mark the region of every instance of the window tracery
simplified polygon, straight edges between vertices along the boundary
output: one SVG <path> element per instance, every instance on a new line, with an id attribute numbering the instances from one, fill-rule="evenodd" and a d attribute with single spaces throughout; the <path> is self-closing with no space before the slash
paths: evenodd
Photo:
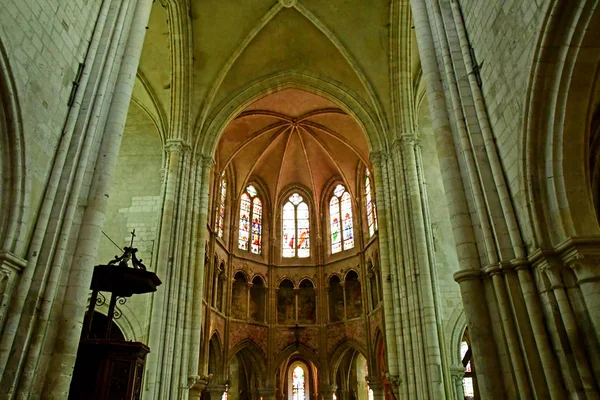
<path id="1" fill-rule="evenodd" d="M 377 214 L 376 206 L 372 196 L 371 189 L 371 177 L 370 172 L 367 167 L 365 170 L 365 203 L 366 207 L 367 221 L 369 229 L 369 237 L 372 237 L 378 229 Z"/>
<path id="2" fill-rule="evenodd" d="M 352 206 L 351 197 L 342 184 L 336 186 L 330 201 L 330 218 L 331 240 L 331 250 L 333 254 L 350 249 L 354 247 L 353 223 L 352 214 Z"/>
<path id="3" fill-rule="evenodd" d="M 283 207 L 282 214 L 282 256 L 285 258 L 291 258 L 295 257 L 302 258 L 306 258 L 310 256 L 310 219 L 309 208 L 302 196 L 297 193 L 293 193 Z"/>
<path id="4" fill-rule="evenodd" d="M 239 224 L 238 248 L 242 250 L 250 251 L 255 254 L 261 254 L 262 232 L 262 202 L 257 195 L 258 193 L 254 186 L 249 185 L 241 197 L 240 205 Z"/>

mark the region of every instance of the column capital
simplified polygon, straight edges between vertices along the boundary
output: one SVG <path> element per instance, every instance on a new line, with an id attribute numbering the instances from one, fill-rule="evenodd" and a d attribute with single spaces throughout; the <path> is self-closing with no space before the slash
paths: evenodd
<path id="1" fill-rule="evenodd" d="M 388 157 L 388 153 L 381 151 L 374 151 L 370 153 L 370 160 L 374 168 L 375 167 L 380 167 L 383 162 L 387 161 Z"/>
<path id="2" fill-rule="evenodd" d="M 170 138 L 169 140 L 168 138 L 164 147 L 167 152 L 173 152 L 182 153 L 186 152 L 186 153 L 192 149 L 189 145 L 190 144 L 185 143 L 183 139 L 179 138 Z"/>
<path id="3" fill-rule="evenodd" d="M 331 400 L 333 396 L 333 394 L 337 389 L 337 385 L 335 384 L 320 384 L 319 387 L 319 398 L 325 399 L 327 400 Z"/>
<path id="4" fill-rule="evenodd" d="M 199 157 L 201 161 L 200 161 L 203 168 L 211 168 L 215 166 L 217 164 L 216 163 L 213 157 L 208 155 L 203 155 Z"/>

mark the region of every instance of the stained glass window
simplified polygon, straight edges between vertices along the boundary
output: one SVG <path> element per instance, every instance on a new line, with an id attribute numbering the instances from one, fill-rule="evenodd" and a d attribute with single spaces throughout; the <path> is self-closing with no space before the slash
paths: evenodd
<path id="1" fill-rule="evenodd" d="M 331 233 L 331 237 L 332 253 L 336 253 L 342 250 L 341 238 L 340 219 L 340 210 L 339 201 L 338 197 L 335 196 L 331 198 L 330 205 L 330 213 Z"/>
<path id="2" fill-rule="evenodd" d="M 240 209 L 239 231 L 238 240 L 238 248 L 242 250 L 249 250 L 255 254 L 261 254 L 262 220 L 262 203 L 259 197 L 257 197 L 257 192 L 253 185 L 249 185 L 241 196 Z"/>
<path id="3" fill-rule="evenodd" d="M 373 236 L 375 232 L 378 228 L 377 223 L 377 212 L 375 204 L 372 197 L 371 188 L 371 184 L 370 173 L 367 167 L 366 171 L 365 186 L 366 205 L 367 219 L 369 230 L 369 237 Z"/>
<path id="4" fill-rule="evenodd" d="M 223 229 L 224 223 L 225 210 L 226 194 L 227 184 L 224 171 L 221 175 L 220 191 L 220 195 L 219 202 L 217 209 L 216 222 L 217 233 L 219 238 L 222 238 L 224 233 L 224 227 Z"/>
<path id="5" fill-rule="evenodd" d="M 332 255 L 343 250 L 347 250 L 354 247 L 353 225 L 352 216 L 352 206 L 351 197 L 343 185 L 337 185 L 330 201 L 330 220 Z"/>
<path id="6" fill-rule="evenodd" d="M 475 377 L 473 365 L 472 352 L 469 340 L 468 330 L 465 330 L 460 346 L 460 355 L 463 367 L 464 367 L 463 386 L 464 399 L 474 399 L 476 396 L 476 392 L 478 392 Z"/>
<path id="7" fill-rule="evenodd" d="M 301 366 L 297 366 L 293 371 L 292 380 L 292 400 L 305 400 L 305 377 L 304 370 Z"/>
<path id="8" fill-rule="evenodd" d="M 308 205 L 304 202 L 302 197 L 297 193 L 293 193 L 283 207 L 282 224 L 282 256 L 285 258 L 297 257 L 302 258 L 310 257 L 310 215 Z"/>

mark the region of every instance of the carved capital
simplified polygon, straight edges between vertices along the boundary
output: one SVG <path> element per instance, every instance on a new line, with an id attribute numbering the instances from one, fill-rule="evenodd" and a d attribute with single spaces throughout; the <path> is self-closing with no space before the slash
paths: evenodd
<path id="1" fill-rule="evenodd" d="M 204 155 L 203 157 L 202 155 L 200 162 L 203 168 L 211 168 L 215 166 L 216 164 L 214 158 L 211 156 Z"/>
<path id="2" fill-rule="evenodd" d="M 210 374 L 203 377 L 202 377 L 198 375 L 192 375 L 188 376 L 188 389 L 199 392 L 203 391 L 210 382 L 213 376 L 214 375 Z"/>
<path id="3" fill-rule="evenodd" d="M 412 133 L 405 133 L 400 136 L 400 141 L 403 145 L 408 146 L 419 146 L 420 141 L 416 134 Z"/>
<path id="4" fill-rule="evenodd" d="M 168 152 L 173 152 L 182 153 L 184 149 L 184 143 L 182 139 L 178 138 L 174 138 L 172 139 L 167 139 L 165 146 L 165 150 Z"/>
<path id="5" fill-rule="evenodd" d="M 399 387 L 402 382 L 402 380 L 399 375 L 393 375 L 386 373 L 386 376 L 392 387 L 392 391 L 393 389 L 396 394 L 396 391 Z"/>
<path id="6" fill-rule="evenodd" d="M 380 151 L 375 151 L 377 152 L 371 152 L 370 154 L 370 158 L 372 165 L 376 168 L 380 168 L 382 164 L 382 163 L 386 162 L 388 158 L 388 154 L 384 152 Z"/>

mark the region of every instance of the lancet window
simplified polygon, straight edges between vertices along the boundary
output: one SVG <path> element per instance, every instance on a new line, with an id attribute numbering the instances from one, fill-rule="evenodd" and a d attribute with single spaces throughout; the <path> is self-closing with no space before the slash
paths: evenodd
<path id="1" fill-rule="evenodd" d="M 366 168 L 365 177 L 365 202 L 366 208 L 367 220 L 369 231 L 369 237 L 372 237 L 378 228 L 377 219 L 377 212 L 375 202 L 374 202 L 371 190 L 371 177 L 370 172 L 368 168 Z"/>
<path id="2" fill-rule="evenodd" d="M 220 185 L 219 200 L 216 212 L 216 228 L 217 234 L 219 238 L 223 238 L 224 230 L 225 205 L 226 201 L 227 183 L 225 176 L 225 172 L 221 173 Z"/>
<path id="3" fill-rule="evenodd" d="M 468 331 L 469 330 L 465 330 L 460 347 L 460 353 L 462 364 L 464 368 L 463 387 L 463 391 L 465 400 L 479 397 L 473 362 L 472 353 Z"/>
<path id="4" fill-rule="evenodd" d="M 262 202 L 257 195 L 257 191 L 254 186 L 249 185 L 241 196 L 238 244 L 238 248 L 242 250 L 249 250 L 255 254 L 261 254 L 262 226 Z"/>
<path id="5" fill-rule="evenodd" d="M 302 365 L 298 365 L 290 372 L 292 373 L 291 380 L 292 381 L 291 400 L 306 400 L 306 377 L 305 370 Z"/>
<path id="6" fill-rule="evenodd" d="M 309 207 L 303 199 L 298 193 L 293 193 L 283 207 L 282 218 L 282 254 L 284 258 L 291 258 L 295 257 L 302 258 L 306 258 L 310 256 L 310 220 Z"/>
<path id="7" fill-rule="evenodd" d="M 352 214 L 352 204 L 351 197 L 343 185 L 337 185 L 330 200 L 330 218 L 331 240 L 331 250 L 333 254 L 350 249 L 354 247 L 353 223 Z"/>

